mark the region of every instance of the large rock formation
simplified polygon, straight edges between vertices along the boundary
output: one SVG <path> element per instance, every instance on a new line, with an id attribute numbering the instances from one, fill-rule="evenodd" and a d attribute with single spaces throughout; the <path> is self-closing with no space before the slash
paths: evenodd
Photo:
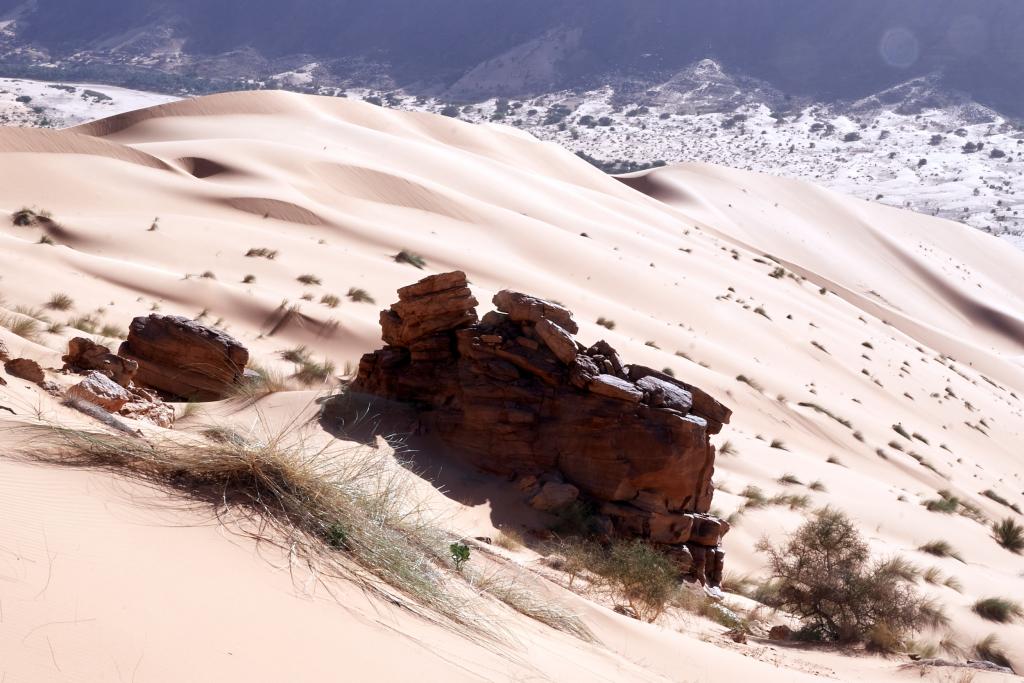
<path id="1" fill-rule="evenodd" d="M 130 325 L 128 338 L 120 347 L 117 355 L 138 364 L 135 380 L 136 384 L 156 389 L 171 396 L 200 401 L 218 400 L 224 398 L 242 379 L 250 355 L 243 345 L 228 334 L 181 316 L 167 316 L 152 314 L 147 317 L 136 317 Z"/>
<path id="2" fill-rule="evenodd" d="M 732 412 L 700 389 L 647 367 L 626 365 L 611 346 L 602 341 L 587 348 L 573 338 L 578 328 L 569 311 L 553 303 L 511 291 L 502 291 L 492 299 L 497 309 L 478 319 L 464 272 L 435 275 L 399 291 L 399 302 L 380 315 L 386 347 L 363 357 L 352 390 L 416 405 L 421 431 L 435 434 L 482 469 L 508 476 L 537 477 L 554 475 L 570 487 L 545 487 L 535 498 L 539 507 L 550 509 L 560 500 L 571 500 L 573 489 L 597 507 L 603 519 L 619 536 L 647 538 L 666 547 L 701 581 L 720 583 L 724 554 L 719 544 L 729 524 L 709 514 L 715 452 L 708 435 L 718 433 Z"/>

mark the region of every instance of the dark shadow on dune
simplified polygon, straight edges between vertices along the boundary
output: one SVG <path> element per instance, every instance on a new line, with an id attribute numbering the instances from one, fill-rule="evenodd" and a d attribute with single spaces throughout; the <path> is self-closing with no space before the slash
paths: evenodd
<path id="1" fill-rule="evenodd" d="M 393 448 L 401 464 L 418 477 L 428 482 L 449 499 L 470 507 L 489 503 L 491 507 L 491 522 L 497 528 L 518 528 L 526 521 L 532 526 L 549 526 L 544 523 L 547 516 L 528 507 L 515 487 L 507 478 L 484 472 L 469 463 L 435 437 L 422 433 L 420 421 L 415 407 L 369 395 L 352 392 L 344 392 L 323 401 L 320 422 L 324 430 L 336 438 L 376 447 L 379 437 Z"/>
<path id="2" fill-rule="evenodd" d="M 200 157 L 185 157 L 178 160 L 185 170 L 191 175 L 199 179 L 205 179 L 222 174 L 236 172 L 232 168 L 213 160 Z"/>

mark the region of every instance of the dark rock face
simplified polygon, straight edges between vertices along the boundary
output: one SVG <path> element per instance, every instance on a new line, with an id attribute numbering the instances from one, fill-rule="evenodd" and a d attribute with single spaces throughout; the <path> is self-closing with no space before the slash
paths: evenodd
<path id="1" fill-rule="evenodd" d="M 708 438 L 729 421 L 731 411 L 701 390 L 652 369 L 626 365 L 605 341 L 587 348 L 571 337 L 578 329 L 569 311 L 558 305 L 506 290 L 493 297 L 498 310 L 478 321 L 464 272 L 433 276 L 399 291 L 399 301 L 381 315 L 386 347 L 363 357 L 352 390 L 416 405 L 422 431 L 435 434 L 481 469 L 508 476 L 533 477 L 554 473 L 594 504 L 619 536 L 644 538 L 673 548 L 673 552 L 697 579 L 716 585 L 721 581 L 724 554 L 719 545 L 729 524 L 709 515 L 715 452 Z M 553 489 L 539 500 L 549 508 L 557 498 L 569 500 L 568 489 Z"/>
<path id="2" fill-rule="evenodd" d="M 118 351 L 118 356 L 138 364 L 135 384 L 156 389 L 172 396 L 201 401 L 219 400 L 225 397 L 231 388 L 240 382 L 249 359 L 248 350 L 230 335 L 181 316 L 152 315 L 135 318 L 129 327 L 129 335 Z"/>
<path id="3" fill-rule="evenodd" d="M 138 370 L 138 363 L 121 357 L 110 352 L 109 348 L 82 337 L 76 337 L 70 341 L 67 355 L 62 357 L 65 370 L 79 372 L 98 371 L 115 382 L 122 387 L 129 387 Z"/>

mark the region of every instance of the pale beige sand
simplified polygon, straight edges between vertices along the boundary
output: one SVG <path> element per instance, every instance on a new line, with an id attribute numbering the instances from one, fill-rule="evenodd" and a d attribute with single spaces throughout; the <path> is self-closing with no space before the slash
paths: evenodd
<path id="1" fill-rule="evenodd" d="M 924 585 L 947 606 L 962 645 L 996 632 L 1024 670 L 1024 624 L 992 626 L 969 611 L 974 599 L 994 594 L 1024 599 L 1024 559 L 997 547 L 984 526 L 965 517 L 928 512 L 920 503 L 948 488 L 994 518 L 1015 514 L 979 493 L 988 488 L 1024 506 L 1021 396 L 1024 391 L 1024 255 L 967 227 L 842 197 L 803 183 L 700 165 L 661 169 L 620 183 L 568 153 L 514 130 L 380 109 L 363 103 L 266 92 L 221 95 L 139 111 L 65 132 L 0 131 L 0 288 L 4 309 L 42 306 L 54 291 L 74 297 L 74 310 L 46 314 L 59 321 L 89 313 L 120 330 L 152 307 L 218 322 L 250 347 L 259 362 L 288 369 L 274 354 L 300 343 L 346 367 L 379 344 L 378 309 L 394 300 L 394 290 L 431 272 L 466 269 L 481 302 L 505 286 L 556 299 L 576 312 L 584 342 L 606 337 L 627 359 L 673 371 L 726 400 L 736 416 L 716 442 L 729 441 L 738 454 L 720 456 L 716 508 L 725 515 L 737 510 L 744 486 L 809 495 L 813 505 L 835 504 L 855 517 L 879 554 L 898 552 L 961 579 L 964 593 Z M 586 645 L 509 612 L 509 625 L 522 642 L 518 661 L 415 618 L 341 584 L 329 586 L 337 601 L 197 511 L 164 504 L 162 495 L 105 475 L 46 468 L 0 458 L 0 669 L 9 681 L 66 680 L 410 680 L 673 680 L 881 680 L 918 678 L 898 660 L 731 644 L 718 626 L 689 617 L 656 626 L 638 624 L 552 585 L 559 598 L 580 611 L 605 645 Z M 754 541 L 796 527 L 807 512 L 771 507 L 744 514 L 726 540 L 730 572 L 761 572 Z M 37 389 L 10 377 L 0 394 L 3 427 L 46 417 L 81 421 Z M 467 535 L 494 535 L 491 501 L 457 504 L 424 482 L 422 489 Z M 11 352 L 59 368 L 60 351 L 75 331 L 68 329 L 31 343 L 0 329 Z M 49 210 L 60 227 L 48 230 L 56 246 L 37 244 L 44 229 L 11 226 L 7 216 L 23 206 Z M 270 398 L 260 410 L 279 421 L 308 408 L 312 395 L 298 392 Z M 944 537 L 962 552 L 967 564 L 918 553 L 918 544 Z M 220 404 L 181 425 L 212 419 L 252 423 L 252 413 Z M 426 272 L 391 261 L 402 247 L 424 255 Z M 784 473 L 825 484 L 825 492 L 776 483 Z M 351 286 L 367 289 L 379 305 L 352 303 L 344 296 Z M 279 250 L 276 260 L 244 257 L 253 246 Z M 816 403 L 853 425 L 849 428 L 799 402 Z M 927 440 L 906 441 L 891 428 L 898 423 Z M 317 303 L 326 292 L 344 299 L 336 310 Z M 9 451 L 24 442 L 5 430 L 0 438 Z M 767 253 L 797 277 L 770 277 L 776 266 Z M 306 288 L 295 279 L 307 272 L 324 284 Z M 938 474 L 888 443 L 892 441 L 931 464 Z M 613 332 L 595 325 L 599 315 L 617 322 Z M 735 379 L 741 374 L 764 386 L 761 392 Z"/>

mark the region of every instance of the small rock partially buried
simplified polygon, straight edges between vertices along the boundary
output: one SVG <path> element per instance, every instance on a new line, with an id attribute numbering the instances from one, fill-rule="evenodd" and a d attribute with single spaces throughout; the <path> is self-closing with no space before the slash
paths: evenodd
<path id="1" fill-rule="evenodd" d="M 10 375 L 37 384 L 41 384 L 45 379 L 45 374 L 42 368 L 36 361 L 25 358 L 17 358 L 9 360 L 4 363 L 4 370 Z"/>

